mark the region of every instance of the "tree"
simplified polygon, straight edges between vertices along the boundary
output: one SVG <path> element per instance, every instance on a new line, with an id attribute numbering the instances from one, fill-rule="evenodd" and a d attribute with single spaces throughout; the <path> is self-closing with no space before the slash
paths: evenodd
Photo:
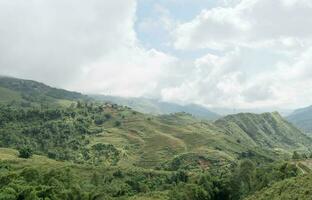
<path id="1" fill-rule="evenodd" d="M 210 200 L 211 198 L 211 194 L 204 190 L 204 188 L 198 185 L 194 184 L 189 184 L 181 183 L 179 184 L 169 192 L 168 197 L 169 195 L 169 200 Z"/>
<path id="2" fill-rule="evenodd" d="M 255 180 L 255 166 L 253 162 L 247 159 L 242 161 L 241 162 L 238 167 L 235 171 L 231 182 L 232 194 L 232 198 L 235 199 L 239 199 L 239 197 L 245 196 L 249 194 L 252 191 L 253 187 L 253 183 Z"/>
<path id="3" fill-rule="evenodd" d="M 19 149 L 19 157 L 22 158 L 28 159 L 29 158 L 33 155 L 33 152 L 31 148 L 29 147 L 21 147 L 23 148 Z"/>
<path id="4" fill-rule="evenodd" d="M 118 127 L 121 126 L 121 122 L 119 121 L 115 121 L 114 125 L 116 126 L 114 127 Z"/>
<path id="5" fill-rule="evenodd" d="M 300 159 L 300 154 L 296 151 L 294 151 L 293 154 L 292 159 L 296 160 Z"/>
<path id="6" fill-rule="evenodd" d="M 107 120 L 111 119 L 112 117 L 110 113 L 107 113 L 104 115 Z"/>

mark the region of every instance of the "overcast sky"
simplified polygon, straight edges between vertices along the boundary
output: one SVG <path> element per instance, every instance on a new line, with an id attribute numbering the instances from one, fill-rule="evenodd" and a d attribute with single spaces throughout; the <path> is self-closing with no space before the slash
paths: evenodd
<path id="1" fill-rule="evenodd" d="M 83 92 L 125 96 L 146 96 L 179 103 L 196 103 L 210 107 L 263 108 L 273 107 L 286 108 L 295 108 L 312 104 L 312 0 L 87 0 L 0 0 L 0 74 L 41 81 L 54 86 Z"/>

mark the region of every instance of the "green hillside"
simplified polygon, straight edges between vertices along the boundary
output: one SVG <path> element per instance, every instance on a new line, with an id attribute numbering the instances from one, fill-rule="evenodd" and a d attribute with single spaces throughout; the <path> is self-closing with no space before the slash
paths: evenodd
<path id="1" fill-rule="evenodd" d="M 312 106 L 309 107 L 300 109 L 299 109 L 293 112 L 292 114 L 287 117 L 288 120 L 305 132 L 309 134 L 310 133 L 311 135 L 312 131 Z"/>
<path id="2" fill-rule="evenodd" d="M 20 93 L 3 87 L 0 87 L 0 103 L 4 104 L 8 104 L 12 102 L 17 101 L 19 102 L 22 101 L 22 97 Z"/>
<path id="3" fill-rule="evenodd" d="M 307 150 L 310 146 L 312 142 L 312 139 L 304 134 L 298 129 L 280 116 L 277 112 L 273 113 L 255 114 L 247 113 L 243 113 L 235 115 L 230 115 L 215 122 L 220 127 L 229 127 L 226 132 L 229 134 L 240 134 L 251 141 L 255 144 L 264 148 L 277 149 L 301 148 Z"/>
<path id="4" fill-rule="evenodd" d="M 96 95 L 92 95 L 93 98 L 102 101 L 114 103 L 121 105 L 127 106 L 139 112 L 150 114 L 159 115 L 174 113 L 183 112 L 189 113 L 196 117 L 204 119 L 214 120 L 220 117 L 219 115 L 215 113 L 210 111 L 206 108 L 202 106 L 194 104 L 182 105 L 177 104 L 173 103 L 165 102 L 154 99 L 142 98 L 127 98 L 114 96 Z"/>
<path id="5" fill-rule="evenodd" d="M 276 113 L 255 114 L 247 113 L 227 116 L 215 121 L 202 120 L 184 112 L 162 115 L 143 114 L 125 106 L 109 103 L 97 102 L 83 95 L 53 88 L 37 82 L 6 78 L 1 85 L 0 118 L 0 199 L 10 200 L 21 199 L 31 200 L 44 199 L 68 199 L 73 200 L 86 199 L 97 200 L 116 199 L 163 200 L 237 200 L 242 199 L 278 182 L 307 173 L 308 172 L 289 159 L 306 159 L 311 148 L 312 140 Z M 28 94 L 32 98 L 25 98 Z"/>
<path id="6" fill-rule="evenodd" d="M 26 159 L 19 158 L 16 150 L 0 148 L 0 200 L 13 200 L 17 199 L 34 200 L 45 199 L 64 200 L 68 199 L 79 200 L 77 199 L 88 200 L 129 199 L 134 200 L 145 199 L 143 200 L 167 199 L 168 188 L 163 190 L 169 184 L 175 183 L 177 174 L 173 172 L 157 171 L 134 168 L 129 169 L 116 167 L 106 167 L 74 164 L 67 162 L 56 161 L 42 156 L 34 155 L 32 158 Z"/>
<path id="7" fill-rule="evenodd" d="M 250 197 L 246 198 L 246 200 L 269 200 L 267 199 L 274 200 L 292 200 L 296 199 L 301 200 L 310 200 L 312 195 L 311 184 L 312 186 L 312 175 L 310 174 L 308 175 L 302 176 L 285 180 L 277 183 L 256 193 L 256 194 Z"/>
<path id="8" fill-rule="evenodd" d="M 12 149 L 0 148 L 0 199 L 5 200 L 25 199 L 30 200 L 49 199 L 62 200 L 66 199 L 117 200 L 203 200 L 215 199 L 218 200 L 234 200 L 243 199 L 247 194 L 255 192 L 262 189 L 266 191 L 266 188 L 273 184 L 272 190 L 281 187 L 282 183 L 291 183 L 294 187 L 288 187 L 283 196 L 298 197 L 308 197 L 309 193 L 307 193 L 310 179 L 302 178 L 302 174 L 295 164 L 283 162 L 270 164 L 256 167 L 253 163 L 247 160 L 241 162 L 230 170 L 221 167 L 217 170 L 201 171 L 196 173 L 187 171 L 171 171 L 144 169 L 135 167 L 99 166 L 80 164 L 74 164 L 69 162 L 57 161 L 44 156 L 34 155 L 31 158 L 25 159 L 18 157 L 18 151 Z M 280 194 L 282 193 L 281 192 L 260 192 L 247 199 L 265 199 L 276 193 Z M 301 188 L 294 183 L 302 183 Z M 295 179 L 292 177 L 300 177 Z"/>
<path id="9" fill-rule="evenodd" d="M 246 157 L 268 160 L 272 160 L 289 155 L 295 150 L 300 151 L 307 151 L 311 143 L 311 139 L 289 124 L 276 113 L 259 115 L 251 114 L 242 114 L 225 117 L 213 123 L 197 119 L 188 114 L 182 113 L 158 116 L 152 116 L 136 112 L 128 108 L 110 104 L 100 105 L 89 103 L 78 103 L 77 107 L 71 107 L 59 109 L 32 109 L 24 110 L 19 108 L 5 107 L 0 107 L 1 126 L 0 131 L 0 146 L 17 148 L 23 145 L 30 146 L 38 153 L 59 159 L 92 164 L 100 162 L 108 164 L 121 165 L 125 164 L 148 168 L 176 169 L 180 168 L 189 169 L 201 167 L 206 168 L 228 164 L 239 158 Z M 202 166 L 197 166 L 198 162 L 207 163 Z M 103 157 L 99 158 L 99 153 L 104 153 Z M 254 120 L 254 125 L 248 120 Z"/>
<path id="10" fill-rule="evenodd" d="M 30 80 L 26 80 L 8 77 L 0 76 L 0 103 L 11 104 L 17 106 L 25 107 L 42 106 L 49 106 L 70 105 L 74 99 L 75 101 L 79 100 L 87 100 L 89 97 L 76 92 L 67 91 L 62 89 L 54 88 L 46 85 L 42 83 Z"/>

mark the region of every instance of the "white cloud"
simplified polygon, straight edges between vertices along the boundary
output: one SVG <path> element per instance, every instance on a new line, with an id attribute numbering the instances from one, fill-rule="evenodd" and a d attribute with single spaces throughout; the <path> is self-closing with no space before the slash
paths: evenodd
<path id="1" fill-rule="evenodd" d="M 244 57 L 253 58 L 253 54 L 259 55 L 260 50 L 251 48 L 244 49 L 240 48 L 229 52 L 222 56 L 208 54 L 200 58 L 195 61 L 195 67 L 192 73 L 189 72 L 182 83 L 173 87 L 168 87 L 162 91 L 162 96 L 165 100 L 183 103 L 196 102 L 196 103 L 212 107 L 243 108 L 268 108 L 279 107 L 291 109 L 305 105 L 309 105 L 312 101 L 312 79 L 311 81 L 312 70 L 311 64 L 312 50 L 298 55 L 290 61 L 282 62 L 278 59 L 274 61 L 269 59 L 272 55 L 268 52 L 262 52 L 257 58 L 249 60 Z M 265 66 L 266 62 L 260 62 L 261 58 L 269 61 L 272 65 Z"/>
<path id="2" fill-rule="evenodd" d="M 3 0 L 0 4 L 0 22 L 1 26 L 0 37 L 0 73 L 20 77 L 38 80 L 52 85 L 89 93 L 102 93 L 126 96 L 137 96 L 144 95 L 157 96 L 162 84 L 161 80 L 165 79 L 171 68 L 175 66 L 176 58 L 153 49 L 144 49 L 137 38 L 134 28 L 136 17 L 136 0 L 125 1 L 121 0 L 110 1 L 94 0 L 89 1 L 77 0 L 48 0 L 44 1 L 34 0 L 27 1 L 19 0 L 15 1 Z"/>
<path id="3" fill-rule="evenodd" d="M 194 61 L 197 73 L 189 73 L 187 80 L 179 86 L 165 89 L 163 93 L 165 99 L 173 101 L 181 101 L 185 102 L 194 101 L 201 104 L 210 106 L 251 108 L 268 107 L 278 107 L 293 108 L 300 106 L 312 104 L 312 82 L 310 78 L 312 74 L 311 60 L 312 28 L 312 2 L 307 0 L 242 0 L 236 2 L 232 1 L 222 7 L 217 7 L 203 11 L 191 21 L 179 24 L 173 32 L 173 46 L 177 49 L 191 52 L 198 49 L 208 49 L 217 50 L 218 54 L 214 55 L 210 53 Z"/>
<path id="4" fill-rule="evenodd" d="M 177 49 L 212 48 L 223 49 L 227 47 L 230 48 L 234 45 L 245 45 L 249 46 L 260 45 L 264 42 L 268 44 L 277 43 L 284 47 L 292 47 L 297 43 L 299 44 L 311 39 L 312 29 L 312 22 L 310 19 L 312 16 L 312 5 L 311 1 L 301 0 L 242 0 L 233 7 L 219 7 L 208 10 L 204 10 L 194 19 L 189 22 L 180 24 L 177 28 L 174 34 L 176 39 L 174 45 Z"/>
<path id="5" fill-rule="evenodd" d="M 0 5 L 0 74 L 5 74 L 42 81 L 52 85 L 89 93 L 101 93 L 126 96 L 143 96 L 158 97 L 164 100 L 182 103 L 197 103 L 208 106 L 249 108 L 270 107 L 278 106 L 288 108 L 312 104 L 312 82 L 311 78 L 312 38 L 312 2 L 307 0 L 224 0 L 223 6 L 203 10 L 194 19 L 181 24 L 166 8 L 159 6 L 154 7 L 160 16 L 156 22 L 153 18 L 140 19 L 137 27 L 150 35 L 166 38 L 153 41 L 152 46 L 159 41 L 169 41 L 168 31 L 173 38 L 171 42 L 181 55 L 191 53 L 187 59 L 159 51 L 152 47 L 148 49 L 143 46 L 135 31 L 137 1 L 133 0 L 125 1 L 121 0 L 109 1 L 93 0 L 89 1 L 75 0 L 36 0 L 22 1 L 1 0 Z M 206 55 L 193 59 L 193 50 L 206 50 Z"/>
<path id="6" fill-rule="evenodd" d="M 2 0 L 0 3 L 0 22 L 1 26 L 0 37 L 0 73 L 8 74 L 40 80 L 55 85 L 63 86 L 68 84 L 77 77 L 81 77 L 82 66 L 87 64 L 125 45 L 133 45 L 136 41 L 135 33 L 132 27 L 135 16 L 136 3 L 134 0 L 124 1 L 120 0 L 112 1 L 90 0 L 92 1 L 72 0 L 67 0 L 63 1 L 55 0 L 48 0 L 44 1 L 32 0 L 28 1 L 20 0 L 13 1 L 7 0 Z"/>
<path id="7" fill-rule="evenodd" d="M 169 76 L 169 72 L 171 68 L 176 66 L 176 58 L 157 51 L 153 49 L 151 50 L 147 50 L 137 47 L 125 47 L 127 48 L 122 48 L 111 54 L 103 56 L 102 59 L 88 66 L 88 71 L 82 80 L 77 83 L 73 89 L 80 90 L 91 93 L 99 93 L 124 96 L 141 96 L 145 95 L 152 96 L 156 96 L 160 89 L 162 80 L 171 80 L 166 76 Z"/>

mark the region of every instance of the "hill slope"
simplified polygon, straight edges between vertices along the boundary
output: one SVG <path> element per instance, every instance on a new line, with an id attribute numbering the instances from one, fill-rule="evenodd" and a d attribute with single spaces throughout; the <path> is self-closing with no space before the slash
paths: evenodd
<path id="1" fill-rule="evenodd" d="M 88 99 L 88 97 L 77 92 L 73 92 L 51 87 L 39 82 L 8 77 L 0 76 L 0 92 L 1 94 L 0 99 L 0 103 L 8 104 L 12 104 L 25 107 L 26 106 L 36 106 L 44 104 L 47 105 L 56 105 L 67 104 L 74 100 L 84 100 Z"/>
<path id="2" fill-rule="evenodd" d="M 284 180 L 275 184 L 268 188 L 262 190 L 258 192 L 254 195 L 247 198 L 245 199 L 248 200 L 269 200 L 267 199 L 274 200 L 292 200 L 296 199 L 301 200 L 310 200 L 312 195 L 311 184 L 312 186 L 312 176 L 310 173 L 309 175 L 303 176 L 298 177 Z"/>
<path id="3" fill-rule="evenodd" d="M 253 142 L 255 144 L 264 148 L 272 148 L 270 149 L 281 148 L 286 149 L 295 147 L 301 149 L 299 148 L 307 149 L 312 144 L 312 139 L 304 134 L 299 130 L 275 112 L 275 113 L 254 114 L 248 113 L 243 113 L 235 115 L 231 115 L 227 116 L 222 119 L 216 121 L 216 124 L 220 127 L 227 127 L 227 134 L 239 134 Z"/>
<path id="4" fill-rule="evenodd" d="M 299 109 L 293 112 L 292 114 L 287 117 L 287 119 L 298 127 L 302 130 L 307 133 L 312 133 L 312 106 L 309 107 L 300 109 Z"/>
<path id="5" fill-rule="evenodd" d="M 219 115 L 215 113 L 210 111 L 206 108 L 202 106 L 194 104 L 185 105 L 183 106 L 178 104 L 166 102 L 159 101 L 154 99 L 142 98 L 126 98 L 113 96 L 95 95 L 90 95 L 94 98 L 98 100 L 114 103 L 121 105 L 127 106 L 139 112 L 150 114 L 154 114 L 158 115 L 174 113 L 182 112 L 186 112 L 191 114 L 197 117 L 204 119 L 214 120 L 220 117 Z"/>
<path id="6" fill-rule="evenodd" d="M 137 166 L 147 168 L 162 168 L 172 170 L 182 169 L 210 168 L 216 166 L 225 165 L 241 158 L 260 159 L 268 161 L 276 159 L 284 155 L 289 155 L 295 150 L 307 150 L 312 144 L 312 140 L 285 121 L 277 113 L 260 115 L 250 114 L 242 114 L 226 117 L 215 122 L 202 121 L 184 113 L 178 113 L 170 115 L 154 116 L 138 113 L 128 108 L 108 104 L 104 105 L 94 105 L 90 103 L 68 108 L 55 110 L 31 109 L 26 111 L 16 108 L 0 107 L 0 146 L 17 148 L 24 145 L 31 145 L 38 154 L 47 155 L 54 159 L 69 160 L 80 163 L 128 166 Z M 249 122 L 252 118 L 254 123 Z M 277 152 L 276 148 L 282 149 Z"/>

